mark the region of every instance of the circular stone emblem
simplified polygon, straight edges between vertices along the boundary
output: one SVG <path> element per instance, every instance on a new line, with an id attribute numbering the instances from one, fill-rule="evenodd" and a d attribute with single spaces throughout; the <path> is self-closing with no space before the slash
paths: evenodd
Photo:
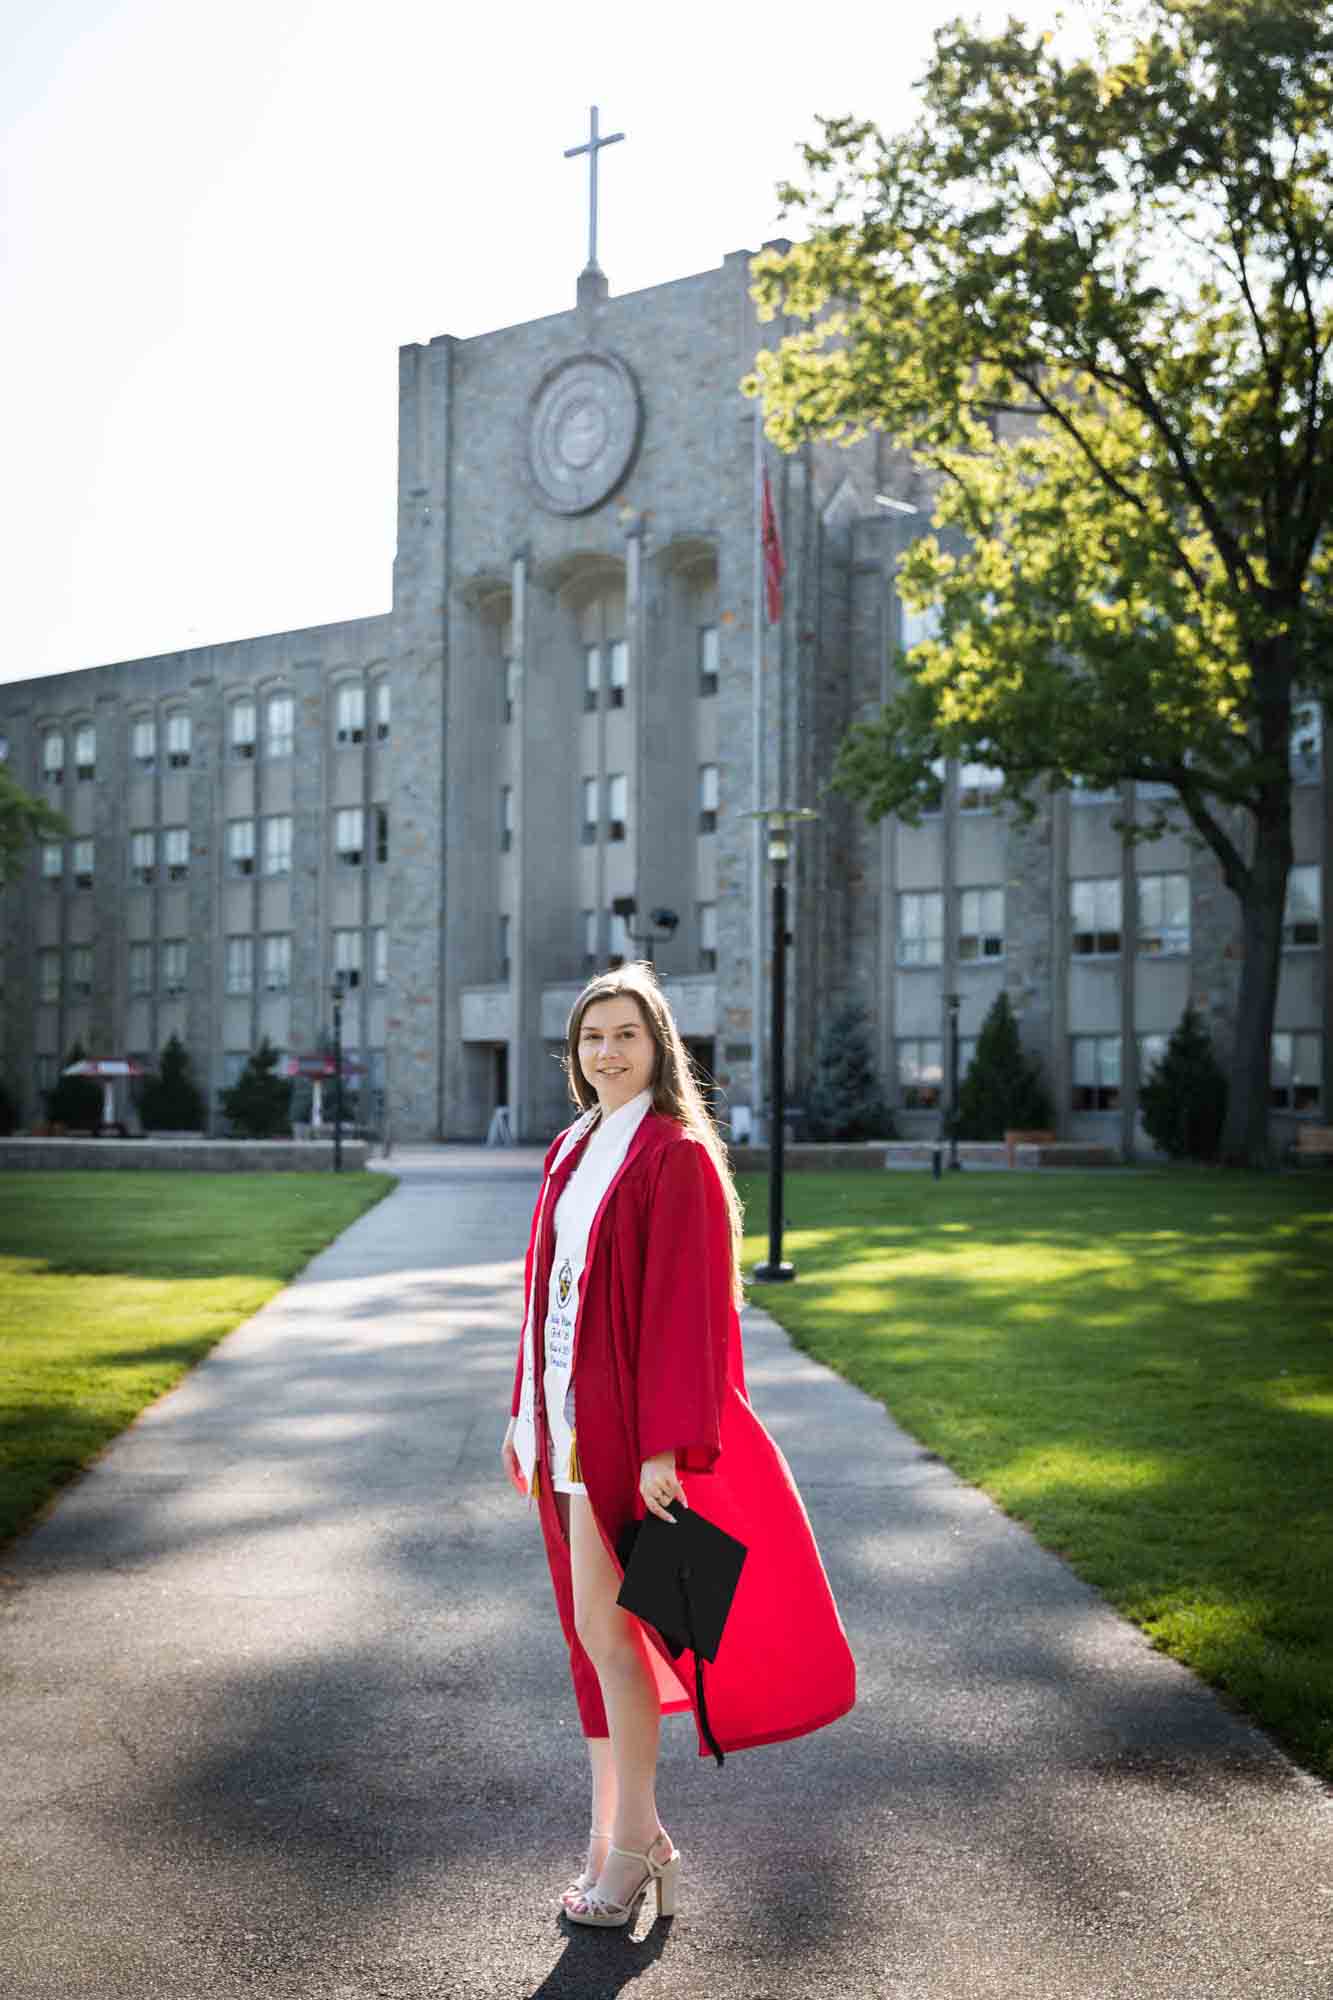
<path id="1" fill-rule="evenodd" d="M 540 501 L 552 511 L 574 515 L 599 506 L 624 478 L 636 454 L 641 426 L 641 406 L 637 384 L 629 368 L 613 355 L 587 351 L 559 364 L 545 376 L 533 399 L 529 441 L 530 468 Z"/>

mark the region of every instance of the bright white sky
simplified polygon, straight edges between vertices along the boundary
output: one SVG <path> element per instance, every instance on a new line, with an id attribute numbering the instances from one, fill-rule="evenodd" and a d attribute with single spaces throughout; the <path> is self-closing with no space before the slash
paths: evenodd
<path id="1" fill-rule="evenodd" d="M 586 137 L 589 104 L 627 141 L 602 154 L 600 261 L 616 294 L 691 274 L 779 232 L 775 184 L 798 173 L 797 143 L 816 136 L 815 114 L 857 113 L 894 128 L 907 122 L 933 28 L 960 10 L 999 20 L 1006 4 L 668 0 L 655 4 L 459 4 L 453 0 L 78 0 L 8 0 L 0 88 L 6 241 L 0 283 L 1 681 L 382 612 L 390 607 L 395 505 L 397 347 L 441 333 L 468 335 L 568 308 L 586 249 L 586 164 L 561 155 Z M 1015 0 L 1014 11 L 1051 18 L 1054 0 Z"/>

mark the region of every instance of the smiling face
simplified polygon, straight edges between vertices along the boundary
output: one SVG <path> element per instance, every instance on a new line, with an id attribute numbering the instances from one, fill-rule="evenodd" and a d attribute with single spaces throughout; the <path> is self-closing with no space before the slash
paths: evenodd
<path id="1" fill-rule="evenodd" d="M 627 995 L 591 1003 L 583 1014 L 578 1037 L 578 1057 L 582 1074 L 596 1093 L 604 1116 L 611 1114 L 651 1084 L 657 1047 L 636 1001 Z"/>

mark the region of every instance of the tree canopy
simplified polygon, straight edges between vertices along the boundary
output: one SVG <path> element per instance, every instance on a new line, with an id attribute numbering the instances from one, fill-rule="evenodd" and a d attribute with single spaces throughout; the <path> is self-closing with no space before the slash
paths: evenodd
<path id="1" fill-rule="evenodd" d="M 0 886 L 15 879 L 20 872 L 31 844 L 39 839 L 56 840 L 64 838 L 70 832 L 67 821 L 43 801 L 30 795 L 21 788 L 0 763 Z"/>
<path id="2" fill-rule="evenodd" d="M 1229 1155 L 1262 1153 L 1283 895 L 1292 857 L 1289 742 L 1312 702 L 1333 693 L 1333 407 L 1327 367 L 1333 324 L 1330 133 L 1333 129 L 1333 9 L 1299 0 L 1147 0 L 1131 16 L 1108 6 L 1086 50 L 1014 21 L 994 36 L 957 21 L 938 31 L 915 126 L 894 137 L 853 118 L 822 120 L 823 142 L 804 147 L 807 181 L 782 195 L 811 225 L 807 241 L 755 261 L 759 309 L 810 321 L 759 356 L 749 387 L 764 398 L 770 435 L 788 449 L 810 435 L 852 441 L 873 425 L 911 451 L 935 499 L 934 529 L 909 546 L 898 575 L 908 607 L 939 607 L 935 633 L 912 651 L 889 703 L 844 740 L 833 781 L 871 811 L 912 817 L 936 788 L 931 763 L 945 753 L 1002 767 L 1010 800 L 1027 812 L 1042 788 L 1134 780 L 1168 786 L 1242 905 L 1245 951 L 1237 1013 Z"/>

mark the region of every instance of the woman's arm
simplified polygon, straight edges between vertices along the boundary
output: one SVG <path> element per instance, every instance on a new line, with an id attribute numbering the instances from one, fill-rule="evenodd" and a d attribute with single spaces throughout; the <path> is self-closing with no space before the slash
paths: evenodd
<path id="1" fill-rule="evenodd" d="M 670 1452 L 679 1471 L 710 1471 L 720 1449 L 720 1421 L 731 1288 L 730 1241 L 725 1199 L 709 1156 L 695 1140 L 683 1138 L 667 1145 L 652 1196 L 640 1307 L 636 1388 L 640 1459 L 645 1461 Z"/>

